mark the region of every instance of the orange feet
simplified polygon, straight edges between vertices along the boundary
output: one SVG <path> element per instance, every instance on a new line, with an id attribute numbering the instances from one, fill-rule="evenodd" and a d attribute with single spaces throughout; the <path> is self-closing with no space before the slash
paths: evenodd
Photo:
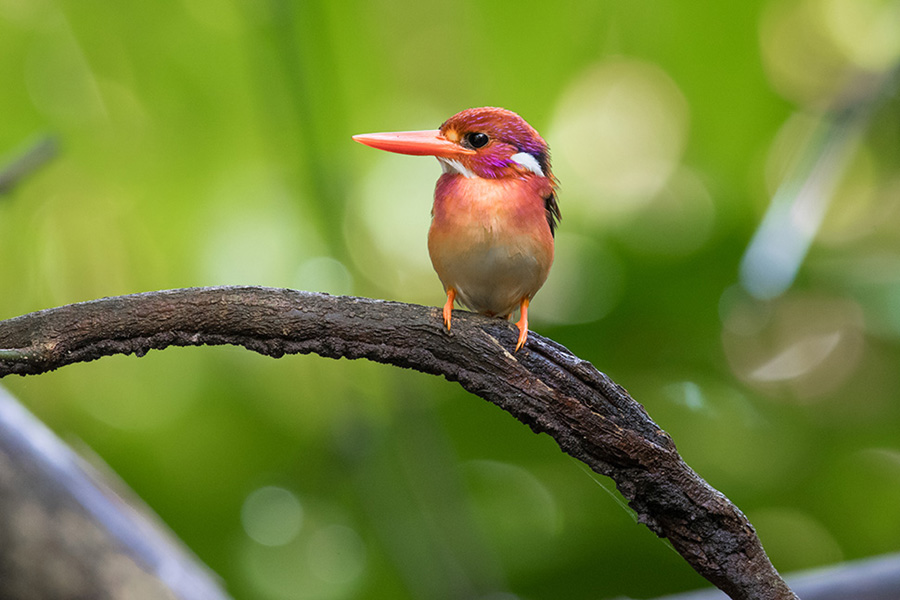
<path id="1" fill-rule="evenodd" d="M 449 331 L 451 327 L 451 316 L 456 295 L 456 291 L 452 288 L 448 288 L 447 293 L 447 300 L 443 308 L 443 319 L 444 323 Z"/>
<path id="2" fill-rule="evenodd" d="M 515 348 L 516 353 L 526 343 L 528 332 L 528 324 L 527 311 L 530 302 L 528 298 L 523 298 L 520 307 L 520 318 L 516 325 L 519 330 L 518 342 Z"/>

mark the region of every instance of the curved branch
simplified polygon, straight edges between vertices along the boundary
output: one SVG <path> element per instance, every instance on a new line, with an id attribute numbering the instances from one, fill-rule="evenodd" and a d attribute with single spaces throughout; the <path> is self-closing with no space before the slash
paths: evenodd
<path id="1" fill-rule="evenodd" d="M 752 527 L 741 511 L 688 467 L 678 454 L 672 440 L 620 386 L 557 343 L 532 333 L 525 348 L 514 355 L 515 329 L 506 322 L 462 311 L 455 312 L 452 333 L 444 330 L 439 309 L 392 302 L 259 287 L 219 287 L 162 291 L 103 299 L 46 310 L 0 322 L 0 375 L 43 373 L 66 365 L 121 353 L 142 355 L 151 349 L 179 346 L 233 344 L 273 357 L 297 353 L 313 353 L 332 358 L 362 358 L 443 376 L 502 408 L 535 431 L 551 435 L 563 450 L 598 472 L 612 478 L 643 524 L 659 536 L 666 537 L 696 571 L 735 599 L 770 600 L 797 599 L 770 563 Z"/>

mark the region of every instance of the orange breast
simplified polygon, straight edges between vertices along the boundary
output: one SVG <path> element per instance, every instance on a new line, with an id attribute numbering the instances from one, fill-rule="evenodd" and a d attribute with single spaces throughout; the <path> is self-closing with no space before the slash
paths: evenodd
<path id="1" fill-rule="evenodd" d="M 432 224 L 429 232 L 428 245 L 432 263 L 445 289 L 454 288 L 462 305 L 483 314 L 505 316 L 513 312 L 524 298 L 531 299 L 544 283 L 553 260 L 553 237 L 548 223 L 543 199 L 549 191 L 549 181 L 539 177 L 494 179 L 466 178 L 457 174 L 445 174 L 439 179 L 435 193 Z"/>

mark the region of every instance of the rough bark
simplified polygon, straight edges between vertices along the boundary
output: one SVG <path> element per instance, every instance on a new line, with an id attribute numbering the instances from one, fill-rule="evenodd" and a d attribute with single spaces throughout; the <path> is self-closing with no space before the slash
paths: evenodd
<path id="1" fill-rule="evenodd" d="M 171 346 L 236 344 L 268 356 L 314 353 L 331 358 L 362 358 L 443 376 L 502 408 L 536 432 L 552 435 L 563 451 L 586 463 L 593 471 L 611 477 L 645 526 L 667 539 L 696 571 L 736 600 L 779 600 L 796 598 L 769 561 L 751 524 L 738 508 L 684 464 L 671 439 L 618 384 L 556 343 L 531 332 L 526 347 L 513 355 L 517 330 L 507 322 L 460 311 L 454 312 L 452 333 L 443 329 L 439 309 L 391 302 L 258 287 L 221 287 L 164 291 L 110 298 L 45 310 L 0 322 L 0 375 L 44 373 L 62 366 L 114 354 L 138 354 Z"/>

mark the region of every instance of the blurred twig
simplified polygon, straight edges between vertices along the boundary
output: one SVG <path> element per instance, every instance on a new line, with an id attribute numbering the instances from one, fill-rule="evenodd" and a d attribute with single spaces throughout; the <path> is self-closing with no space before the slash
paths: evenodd
<path id="1" fill-rule="evenodd" d="M 760 225 L 756 230 L 741 262 L 741 281 L 746 290 L 756 298 L 767 300 L 781 295 L 792 285 L 823 221 L 837 187 L 876 111 L 887 99 L 895 95 L 900 77 L 900 64 L 880 75 L 860 74 L 848 83 L 845 93 L 828 112 L 820 116 L 814 134 L 802 150 L 798 161 L 778 188 Z"/>
<path id="2" fill-rule="evenodd" d="M 0 167 L 0 195 L 9 193 L 26 178 L 56 157 L 59 152 L 59 144 L 54 136 L 42 136 L 32 142 L 22 151 L 4 166 Z"/>
<path id="3" fill-rule="evenodd" d="M 16 348 L 18 353 L 0 359 L 0 375 L 43 373 L 66 365 L 114 354 L 144 354 L 151 349 L 212 344 L 239 345 L 268 356 L 314 353 L 331 358 L 361 358 L 443 376 L 502 408 L 536 431 L 550 434 L 564 451 L 614 480 L 641 523 L 668 540 L 695 570 L 736 600 L 797 600 L 771 564 L 754 530 L 740 510 L 684 464 L 671 439 L 620 386 L 557 343 L 532 333 L 525 348 L 512 355 L 517 330 L 505 321 L 457 310 L 451 334 L 444 329 L 439 309 L 393 302 L 256 287 L 220 287 L 164 291 L 109 298 L 46 310 L 0 322 L 0 348 Z"/>
<path id="4" fill-rule="evenodd" d="M 803 600 L 897 600 L 900 587 L 900 554 L 891 554 L 793 574 L 787 577 L 792 587 Z M 657 600 L 723 600 L 727 598 L 720 591 L 710 589 L 662 597 Z"/>
<path id="5" fill-rule="evenodd" d="M 169 533 L 146 507 L 127 502 L 112 489 L 124 487 L 118 480 L 108 484 L 110 473 L 102 476 L 82 460 L 0 386 L 0 514 L 5 515 L 0 520 L 0 598 L 53 598 L 61 600 L 80 598 L 107 600 L 127 598 L 165 598 L 175 600 L 228 600 L 218 578 Z"/>

